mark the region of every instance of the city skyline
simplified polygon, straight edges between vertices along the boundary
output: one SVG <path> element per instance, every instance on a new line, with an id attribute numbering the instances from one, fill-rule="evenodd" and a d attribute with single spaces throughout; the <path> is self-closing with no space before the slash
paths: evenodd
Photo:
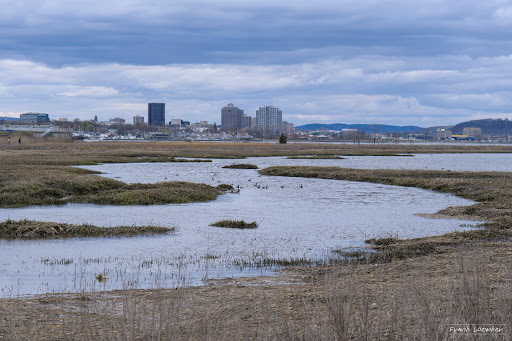
<path id="1" fill-rule="evenodd" d="M 228 0 L 162 3 L 156 4 L 133 0 L 120 7 L 106 1 L 67 2 L 63 1 L 25 1 L 18 3 L 0 0 L 2 5 L 0 35 L 0 116 L 16 117 L 23 112 L 45 112 L 57 117 L 88 119 L 95 116 L 112 115 L 128 120 L 137 115 L 144 115 L 147 102 L 166 102 L 171 116 L 187 116 L 192 121 L 217 121 L 220 108 L 231 101 L 252 115 L 260 106 L 271 104 L 284 109 L 284 119 L 299 125 L 309 123 L 371 123 L 426 126 L 447 125 L 480 118 L 512 118 L 512 74 L 510 44 L 507 32 L 512 24 L 512 4 L 496 0 L 481 2 L 471 0 L 464 3 L 421 0 L 413 3 L 403 0 L 361 2 L 350 0 L 343 3 L 327 0 L 311 4 L 285 0 L 276 4 L 267 0 L 239 4 Z"/>

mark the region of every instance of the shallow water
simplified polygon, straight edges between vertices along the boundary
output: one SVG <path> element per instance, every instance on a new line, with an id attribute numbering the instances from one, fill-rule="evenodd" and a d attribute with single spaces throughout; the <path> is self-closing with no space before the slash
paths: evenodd
<path id="1" fill-rule="evenodd" d="M 255 163 L 261 168 L 271 165 L 331 165 L 368 168 L 370 164 L 382 168 L 405 168 L 414 164 L 419 167 L 471 164 L 460 159 L 456 162 L 434 155 L 436 157 L 356 157 L 343 160 L 290 160 L 278 157 L 241 160 L 215 160 L 211 163 L 160 163 L 110 164 L 83 167 L 104 172 L 105 176 L 128 182 L 153 182 L 178 180 L 213 184 L 228 183 L 240 188 L 240 194 L 224 194 L 212 202 L 171 205 L 129 206 L 104 206 L 81 204 L 53 207 L 33 207 L 18 209 L 0 209 L 0 219 L 23 219 L 75 223 L 89 223 L 101 226 L 152 224 L 179 228 L 177 233 L 158 236 L 123 238 L 101 238 L 29 241 L 0 241 L 0 296 L 6 296 L 53 292 L 69 292 L 131 288 L 173 287 L 200 283 L 209 278 L 268 274 L 272 267 L 258 267 L 264 260 L 301 258 L 320 261 L 332 255 L 332 250 L 363 245 L 366 238 L 392 235 L 403 238 L 440 234 L 469 228 L 460 224 L 475 224 L 467 221 L 422 218 L 414 215 L 418 213 L 433 213 L 448 206 L 469 205 L 471 201 L 425 190 L 366 183 L 331 180 L 260 176 L 256 170 L 224 169 L 220 167 L 233 163 Z M 223 219 L 240 219 L 257 222 L 260 226 L 252 231 L 212 227 L 208 225 Z M 110 279 L 100 284 L 94 278 L 99 273 L 107 275 Z"/>

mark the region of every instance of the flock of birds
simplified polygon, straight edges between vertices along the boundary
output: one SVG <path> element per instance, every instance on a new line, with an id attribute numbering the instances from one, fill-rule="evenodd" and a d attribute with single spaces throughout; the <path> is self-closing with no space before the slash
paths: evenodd
<path id="1" fill-rule="evenodd" d="M 237 184 L 236 188 L 231 189 L 230 192 L 235 194 L 239 194 L 241 189 L 243 189 L 244 188 Z M 259 189 L 267 189 L 270 187 L 267 185 L 263 185 L 259 183 L 255 182 L 253 186 Z M 212 181 L 215 181 L 220 184 L 222 182 L 214 177 L 218 174 L 215 171 L 212 176 Z M 284 189 L 286 185 L 280 185 L 280 188 Z M 303 184 L 300 184 L 299 188 L 303 188 Z M 251 177 L 250 179 L 249 177 L 248 182 L 252 182 L 252 181 Z M 176 177 L 180 176 L 178 175 L 180 174 L 176 173 Z M 163 179 L 167 180 L 168 178 L 166 177 Z M 261 175 L 257 176 L 261 178 Z"/>

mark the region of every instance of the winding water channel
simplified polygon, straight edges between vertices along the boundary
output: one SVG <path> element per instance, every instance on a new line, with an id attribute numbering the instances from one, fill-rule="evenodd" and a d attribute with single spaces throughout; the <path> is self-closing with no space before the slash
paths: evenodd
<path id="1" fill-rule="evenodd" d="M 31 241 L 0 241 L 0 297 L 55 292 L 72 292 L 129 288 L 152 288 L 202 284 L 206 279 L 265 274 L 270 274 L 271 266 L 257 267 L 277 259 L 301 259 L 321 260 L 331 256 L 334 249 L 362 246 L 366 238 L 391 235 L 406 238 L 438 234 L 470 228 L 476 223 L 469 221 L 421 218 L 417 213 L 433 213 L 448 206 L 471 205 L 471 201 L 452 196 L 419 189 L 373 184 L 331 180 L 260 176 L 256 170 L 222 169 L 224 165 L 235 163 L 253 163 L 262 168 L 272 165 L 311 165 L 359 168 L 482 170 L 512 171 L 511 154 L 435 154 L 410 157 L 351 157 L 341 160 L 290 160 L 282 157 L 252 158 L 244 160 L 215 160 L 211 163 L 158 163 L 110 164 L 82 167 L 102 171 L 104 176 L 131 183 L 138 182 L 148 183 L 177 180 L 212 184 L 227 183 L 240 188 L 240 194 L 228 193 L 211 202 L 173 205 L 127 206 L 105 206 L 78 204 L 54 207 L 32 207 L 17 209 L 0 209 L 0 219 L 22 219 L 74 223 L 89 223 L 102 226 L 153 224 L 178 228 L 176 233 L 157 236 L 118 238 L 89 238 Z M 258 222 L 259 228 L 252 230 L 239 230 L 211 227 L 211 223 L 223 219 L 239 219 Z M 95 278 L 100 272 L 110 279 L 100 284 Z"/>

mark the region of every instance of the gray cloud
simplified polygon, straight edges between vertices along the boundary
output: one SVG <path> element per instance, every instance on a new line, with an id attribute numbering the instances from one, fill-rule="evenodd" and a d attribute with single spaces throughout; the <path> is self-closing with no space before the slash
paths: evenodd
<path id="1" fill-rule="evenodd" d="M 446 0 L 334 1 L 251 0 L 242 2 L 233 0 L 154 1 L 128 0 L 122 3 L 105 0 L 69 1 L 27 0 L 20 2 L 0 0 L 0 112 L 11 114 L 26 111 L 45 111 L 57 116 L 88 118 L 95 115 L 128 117 L 134 114 L 144 114 L 147 101 L 166 101 L 172 113 L 193 120 L 206 119 L 219 122 L 220 107 L 232 101 L 251 115 L 259 105 L 272 104 L 282 107 L 286 118 L 298 124 L 319 120 L 325 121 L 437 125 L 454 123 L 474 117 L 508 117 L 511 103 L 512 69 L 509 33 L 512 20 L 512 4 L 503 0 L 477 1 Z"/>
<path id="2" fill-rule="evenodd" d="M 1 1 L 0 26 L 4 43 L 0 49 L 0 57 L 9 58 L 22 55 L 29 59 L 57 65 L 81 62 L 116 62 L 148 65 L 178 63 L 261 63 L 260 57 L 271 63 L 287 63 L 286 52 L 309 50 L 309 55 L 319 59 L 327 59 L 326 51 L 336 49 L 346 58 L 352 53 L 361 53 L 360 49 L 370 49 L 381 54 L 403 55 L 465 53 L 474 56 L 503 51 L 510 47 L 509 36 L 505 28 L 509 27 L 512 6 L 504 1 L 393 0 L 389 1 L 334 1 L 328 0 L 312 2 L 292 1 L 198 1 L 176 2 L 154 1 L 124 1 L 122 5 L 111 1 L 44 1 Z"/>
<path id="3" fill-rule="evenodd" d="M 71 115 L 85 119 L 98 114 L 129 117 L 136 114 L 144 114 L 147 102 L 162 101 L 167 103 L 171 115 L 181 115 L 184 119 L 219 121 L 220 108 L 228 102 L 233 102 L 251 114 L 261 105 L 273 104 L 282 108 L 286 117 L 297 124 L 319 120 L 330 121 L 436 125 L 456 123 L 471 117 L 506 116 L 510 113 L 512 76 L 511 57 L 471 58 L 464 56 L 439 57 L 437 61 L 441 67 L 435 68 L 436 61 L 422 57 L 409 57 L 364 56 L 351 59 L 330 59 L 316 62 L 285 65 L 181 64 L 146 66 L 118 64 L 93 64 L 59 67 L 54 67 L 35 62 L 14 60 L 0 60 L 0 101 L 9 108 L 3 112 L 46 111 L 58 116 Z"/>

